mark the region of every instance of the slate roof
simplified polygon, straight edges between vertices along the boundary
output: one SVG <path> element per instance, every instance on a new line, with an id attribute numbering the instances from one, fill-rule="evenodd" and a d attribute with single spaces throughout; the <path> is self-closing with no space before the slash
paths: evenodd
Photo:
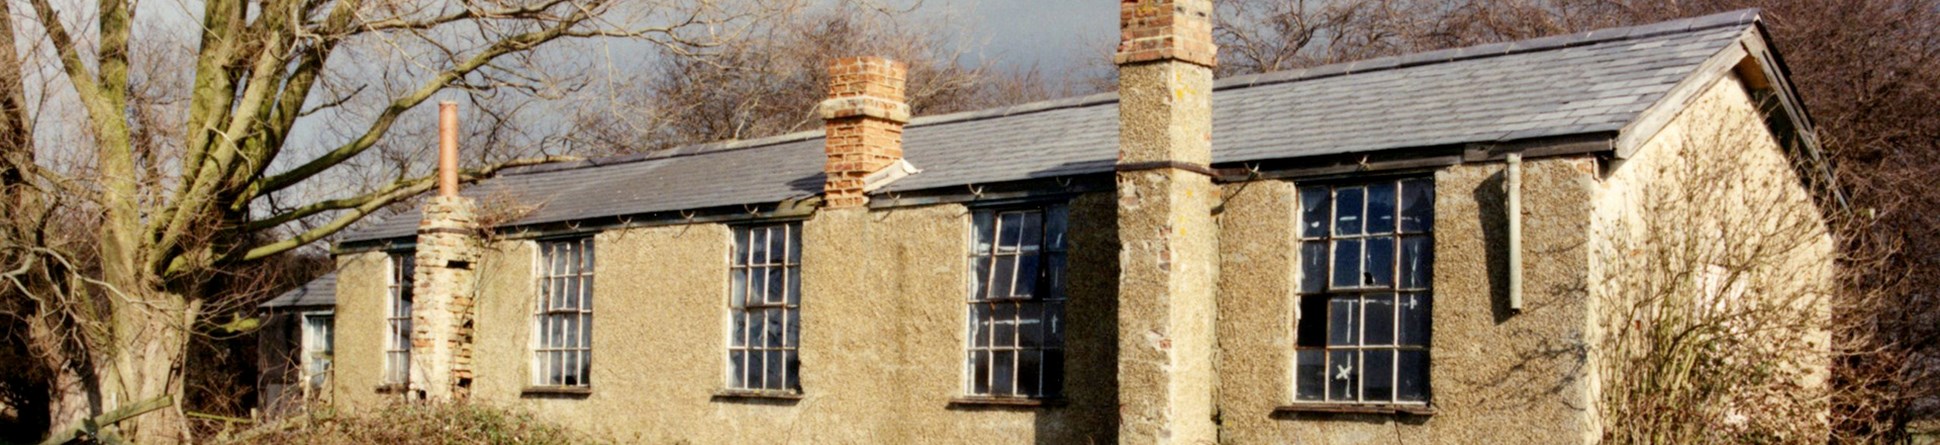
<path id="1" fill-rule="evenodd" d="M 1640 26 L 1432 52 L 1218 80 L 1213 95 L 1213 152 L 1215 164 L 1574 135 L 1619 132 L 1710 58 L 1739 41 L 1759 19 L 1754 9 Z M 819 130 L 756 140 L 700 145 L 656 153 L 523 169 L 466 188 L 466 196 L 507 198 L 539 207 L 515 224 L 537 224 L 657 212 L 779 202 L 821 193 L 823 157 Z M 885 191 L 903 191 L 1110 172 L 1117 156 L 1117 95 L 1105 94 L 914 119 L 904 130 L 906 159 L 924 171 L 894 183 Z M 412 236 L 419 218 L 414 210 L 369 224 L 343 237 L 346 242 Z"/>
<path id="2" fill-rule="evenodd" d="M 336 301 L 335 293 L 337 273 L 333 271 L 286 292 L 259 305 L 262 309 L 272 309 L 326 306 L 334 306 Z"/>

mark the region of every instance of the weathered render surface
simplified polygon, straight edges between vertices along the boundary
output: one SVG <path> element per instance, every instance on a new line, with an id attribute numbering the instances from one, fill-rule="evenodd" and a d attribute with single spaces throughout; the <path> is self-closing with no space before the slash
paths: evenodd
<path id="1" fill-rule="evenodd" d="M 618 229 L 597 235 L 591 392 L 584 395 L 526 394 L 537 252 L 531 240 L 500 240 L 488 243 L 479 266 L 473 400 L 527 408 L 540 417 L 606 436 L 649 443 L 935 443 L 1112 443 L 1116 389 L 1113 314 L 1117 255 L 1111 196 L 1093 193 L 1072 200 L 1069 302 L 1069 319 L 1066 405 L 1045 408 L 950 404 L 963 394 L 969 214 L 961 205 L 824 211 L 805 221 L 801 400 L 716 397 L 724 388 L 730 229 L 721 223 Z M 344 329 L 355 334 L 340 337 L 337 389 L 346 401 L 364 405 L 394 396 L 376 392 L 382 344 L 384 257 L 380 252 L 341 256 Z"/>
<path id="2" fill-rule="evenodd" d="M 335 347 L 330 390 L 333 402 L 355 409 L 373 406 L 386 399 L 401 399 L 400 395 L 379 393 L 378 389 L 382 382 L 384 347 L 388 332 L 386 327 L 387 291 L 389 259 L 383 250 L 338 255 L 336 259 L 338 275 L 335 316 Z"/>
<path id="3" fill-rule="evenodd" d="M 1592 324 L 1587 299 L 1587 239 L 1591 199 L 1596 189 L 1595 161 L 1586 157 L 1536 159 L 1525 163 L 1525 311 L 1513 315 L 1507 308 L 1501 163 L 1459 165 L 1431 173 L 1435 183 L 1435 247 L 1430 385 L 1435 413 L 1431 416 L 1319 413 L 1275 414 L 1274 408 L 1291 403 L 1294 327 L 1300 316 L 1295 303 L 1298 256 L 1296 231 L 1298 203 L 1293 182 L 1265 181 L 1226 185 L 1221 215 L 1220 348 L 1221 440 L 1230 443 L 1592 443 L 1593 407 L 1589 394 L 1587 337 Z"/>

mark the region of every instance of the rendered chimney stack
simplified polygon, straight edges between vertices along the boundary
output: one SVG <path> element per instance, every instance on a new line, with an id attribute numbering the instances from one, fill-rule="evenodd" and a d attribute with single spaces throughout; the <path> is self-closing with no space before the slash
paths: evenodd
<path id="1" fill-rule="evenodd" d="M 854 57 L 834 60 L 829 65 L 829 97 L 821 105 L 820 110 L 825 123 L 826 180 L 825 185 L 825 205 L 830 208 L 858 208 L 866 205 L 865 177 L 902 160 L 902 130 L 910 115 L 908 105 L 903 101 L 907 69 L 904 64 L 879 57 Z"/>
<path id="2" fill-rule="evenodd" d="M 1121 248 L 1118 315 L 1119 443 L 1124 444 L 1183 444 L 1216 443 L 1214 349 L 1218 225 L 1210 212 L 1219 195 L 1211 179 L 1211 99 L 1216 49 L 1212 43 L 1211 0 L 1122 0 L 1121 5 L 1121 43 L 1114 58 L 1119 68 L 1119 137 L 1117 231 Z"/>
<path id="3" fill-rule="evenodd" d="M 412 396 L 435 400 L 461 400 L 468 397 L 471 379 L 472 335 L 474 276 L 473 266 L 480 256 L 474 200 L 458 195 L 458 116 L 455 102 L 442 102 L 440 106 L 439 194 L 425 201 L 416 244 L 412 315 L 413 325 L 409 388 Z"/>

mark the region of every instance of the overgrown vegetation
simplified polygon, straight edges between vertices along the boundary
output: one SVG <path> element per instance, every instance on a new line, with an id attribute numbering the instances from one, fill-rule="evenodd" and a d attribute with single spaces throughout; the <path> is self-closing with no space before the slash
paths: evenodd
<path id="1" fill-rule="evenodd" d="M 600 443 L 617 443 L 535 418 L 531 413 L 515 409 L 472 403 L 393 403 L 374 409 L 353 410 L 317 405 L 294 416 L 211 440 L 213 444 L 244 445 L 356 444 L 379 445 L 400 444 L 455 445 L 490 444 L 553 445 Z"/>

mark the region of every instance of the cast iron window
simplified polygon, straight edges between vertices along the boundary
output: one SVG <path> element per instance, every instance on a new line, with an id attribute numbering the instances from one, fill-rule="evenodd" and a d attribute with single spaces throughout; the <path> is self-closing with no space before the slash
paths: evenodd
<path id="1" fill-rule="evenodd" d="M 734 248 L 730 271 L 731 277 L 730 307 L 732 315 L 727 375 L 728 386 L 732 389 L 798 391 L 800 311 L 801 285 L 801 226 L 797 223 L 734 227 Z"/>
<path id="2" fill-rule="evenodd" d="M 1060 394 L 1064 376 L 1063 330 L 1066 208 L 1060 204 L 1040 207 L 978 210 L 973 213 L 974 232 L 971 242 L 969 317 L 965 390 L 970 396 L 993 397 L 1053 398 Z"/>
<path id="3" fill-rule="evenodd" d="M 541 242 L 540 289 L 536 306 L 533 366 L 534 386 L 584 386 L 589 385 L 594 261 L 594 241 L 591 236 L 573 239 Z"/>
<path id="4" fill-rule="evenodd" d="M 385 345 L 385 355 L 383 383 L 389 385 L 408 385 L 412 338 L 412 310 L 415 263 L 414 254 L 409 252 L 389 253 L 390 278 L 388 284 L 386 327 L 388 335 Z"/>
<path id="5" fill-rule="evenodd" d="M 1295 381 L 1296 401 L 1304 403 L 1425 404 L 1429 397 L 1428 377 L 1433 243 L 1433 180 L 1418 178 L 1362 183 L 1301 187 L 1301 271 Z"/>

